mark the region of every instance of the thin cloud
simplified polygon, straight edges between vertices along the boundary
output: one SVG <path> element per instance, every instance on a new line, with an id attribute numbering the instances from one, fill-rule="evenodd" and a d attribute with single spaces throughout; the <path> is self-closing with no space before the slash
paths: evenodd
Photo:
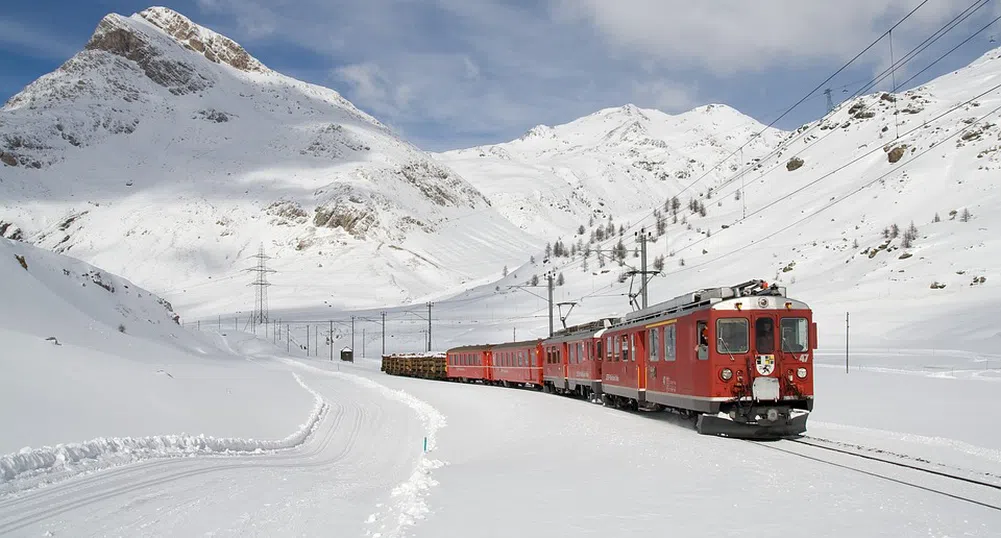
<path id="1" fill-rule="evenodd" d="M 82 47 L 83 43 L 72 42 L 61 36 L 21 21 L 0 16 L 0 48 L 8 51 L 44 59 L 67 59 L 74 55 Z"/>
<path id="2" fill-rule="evenodd" d="M 783 0 L 692 2 L 681 0 L 550 0 L 555 19 L 566 25 L 590 24 L 611 46 L 666 65 L 683 65 L 715 74 L 729 75 L 820 61 L 835 61 L 849 57 L 863 45 L 882 34 L 889 26 L 919 4 L 921 0 L 843 0 L 839 2 L 790 2 Z M 947 2 L 931 2 L 921 8 L 906 25 L 901 26 L 897 35 L 905 38 L 943 23 L 963 7 Z"/>
<path id="3" fill-rule="evenodd" d="M 535 3 L 515 3 L 505 0 L 368 0 L 361 2 L 342 0 L 196 0 L 204 13 L 228 22 L 226 32 L 252 50 L 266 50 L 273 44 L 294 45 L 329 63 L 325 77 L 314 77 L 429 150 L 445 149 L 513 139 L 534 125 L 564 123 L 603 108 L 631 103 L 675 114 L 708 102 L 739 103 L 746 114 L 777 109 L 775 99 L 798 99 L 798 87 L 788 83 L 794 78 L 827 76 L 820 72 L 852 55 L 921 0 L 856 0 L 792 3 L 782 0 L 698 2 L 675 0 L 547 0 Z M 961 10 L 948 2 L 930 2 L 893 37 L 902 49 Z M 873 52 L 850 75 L 853 79 L 883 64 L 882 52 Z M 268 64 L 282 71 L 281 59 L 268 59 Z M 290 62 L 303 69 L 300 56 Z"/>

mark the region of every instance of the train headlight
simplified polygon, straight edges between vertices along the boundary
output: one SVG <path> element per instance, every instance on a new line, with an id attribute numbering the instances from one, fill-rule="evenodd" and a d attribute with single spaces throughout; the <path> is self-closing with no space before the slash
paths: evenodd
<path id="1" fill-rule="evenodd" d="M 733 374 L 732 370 L 728 368 L 724 368 L 721 373 L 721 379 L 724 381 L 728 381 L 732 378 Z"/>
<path id="2" fill-rule="evenodd" d="M 802 379 L 806 378 L 807 374 L 807 369 L 802 367 L 801 367 L 797 369 L 797 376 L 801 379 Z"/>

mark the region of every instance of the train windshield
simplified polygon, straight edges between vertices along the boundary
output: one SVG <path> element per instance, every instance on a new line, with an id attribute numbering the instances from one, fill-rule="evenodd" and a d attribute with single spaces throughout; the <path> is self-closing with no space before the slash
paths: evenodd
<path id="1" fill-rule="evenodd" d="M 717 346 L 717 352 L 727 354 L 740 353 L 744 353 L 748 352 L 749 345 L 748 338 L 748 321 L 743 318 L 727 318 L 717 320 L 717 333 L 718 337 Z"/>
<path id="2" fill-rule="evenodd" d="M 781 336 L 782 342 L 781 347 L 783 352 L 805 352 L 808 348 L 808 341 L 809 337 L 807 320 L 804 318 L 783 318 L 781 321 Z"/>

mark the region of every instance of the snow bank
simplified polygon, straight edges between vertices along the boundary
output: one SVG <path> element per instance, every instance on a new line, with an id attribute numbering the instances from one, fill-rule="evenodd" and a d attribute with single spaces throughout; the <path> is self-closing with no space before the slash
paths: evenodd
<path id="1" fill-rule="evenodd" d="M 199 455 L 240 455 L 272 453 L 297 447 L 307 440 L 330 407 L 317 392 L 304 383 L 298 375 L 293 373 L 296 381 L 314 397 L 314 406 L 307 420 L 292 434 L 280 440 L 264 440 L 198 435 L 162 435 L 141 437 L 99 438 L 81 443 L 60 444 L 53 447 L 25 448 L 18 452 L 0 457 L 0 487 L 16 480 L 63 471 L 74 473 L 130 463 L 153 458 L 185 457 Z"/>

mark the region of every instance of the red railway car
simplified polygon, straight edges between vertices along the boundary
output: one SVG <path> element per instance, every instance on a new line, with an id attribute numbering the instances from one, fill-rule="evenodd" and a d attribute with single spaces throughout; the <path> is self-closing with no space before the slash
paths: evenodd
<path id="1" fill-rule="evenodd" d="M 469 382 L 476 381 L 490 381 L 491 351 L 493 345 L 472 345 L 449 349 L 446 353 L 446 365 L 447 379 Z"/>
<path id="2" fill-rule="evenodd" d="M 544 371 L 545 391 L 561 394 L 570 393 L 590 399 L 601 396 L 603 334 L 611 325 L 618 322 L 618 318 L 607 318 L 572 327 L 556 332 L 553 337 L 545 339 L 542 343 L 546 353 L 546 363 Z"/>
<path id="3" fill-rule="evenodd" d="M 602 386 L 607 402 L 634 407 L 669 407 L 697 417 L 697 428 L 700 433 L 732 435 L 746 437 L 796 434 L 805 431 L 807 414 L 813 407 L 813 352 L 816 348 L 816 328 L 809 305 L 786 297 L 785 289 L 754 280 L 736 286 L 701 290 L 627 315 L 621 323 L 608 329 L 605 335 L 606 353 L 602 369 Z"/>
<path id="4" fill-rule="evenodd" d="M 493 345 L 491 349 L 492 363 L 489 379 L 492 383 L 507 386 L 518 385 L 533 388 L 541 388 L 543 384 L 543 367 L 542 363 L 543 353 L 542 340 L 536 340 L 517 342 Z"/>

